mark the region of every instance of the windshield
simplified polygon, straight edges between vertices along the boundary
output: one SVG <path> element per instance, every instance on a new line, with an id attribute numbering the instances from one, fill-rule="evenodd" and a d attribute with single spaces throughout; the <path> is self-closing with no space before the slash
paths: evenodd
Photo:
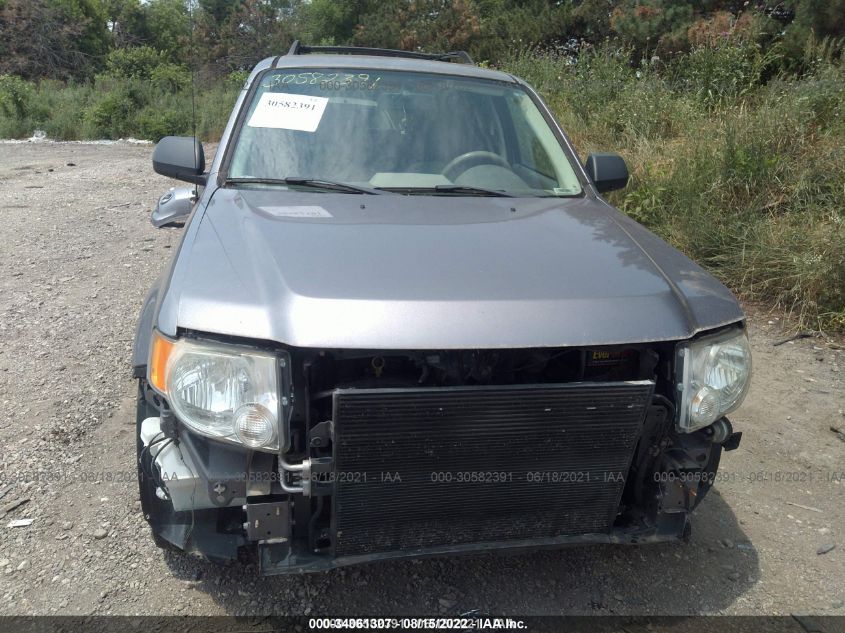
<path id="1" fill-rule="evenodd" d="M 455 195 L 496 192 L 525 196 L 569 196 L 581 194 L 581 186 L 561 145 L 529 95 L 517 84 L 444 75 L 390 71 L 365 72 L 325 69 L 302 71 L 272 70 L 258 79 L 259 83 L 237 136 L 228 171 L 228 181 L 263 180 L 284 184 L 285 179 L 309 179 L 408 193 L 437 193 Z"/>

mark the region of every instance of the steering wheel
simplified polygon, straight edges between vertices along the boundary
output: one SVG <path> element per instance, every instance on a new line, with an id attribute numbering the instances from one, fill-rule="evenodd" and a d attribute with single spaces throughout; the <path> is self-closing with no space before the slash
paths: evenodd
<path id="1" fill-rule="evenodd" d="M 440 172 L 450 180 L 454 182 L 456 178 L 469 169 L 477 165 L 486 164 L 494 164 L 505 168 L 511 171 L 511 166 L 499 155 L 493 152 L 481 150 L 477 150 L 468 152 L 458 156 L 450 161 Z"/>

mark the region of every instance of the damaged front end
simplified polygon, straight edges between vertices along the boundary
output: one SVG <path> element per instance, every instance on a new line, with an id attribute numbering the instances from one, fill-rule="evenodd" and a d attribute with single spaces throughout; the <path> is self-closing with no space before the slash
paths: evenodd
<path id="1" fill-rule="evenodd" d="M 241 550 L 256 550 L 262 574 L 314 571 L 375 560 L 489 550 L 552 547 L 578 543 L 648 543 L 689 537 L 690 514 L 712 485 L 722 450 L 736 449 L 740 441 L 724 414 L 741 402 L 748 378 L 734 375 L 744 371 L 739 327 L 692 341 L 577 348 L 424 351 L 273 349 L 241 341 L 238 346 L 186 334 L 181 340 L 153 344 L 150 369 L 139 398 L 139 462 L 143 510 L 159 543 L 198 553 L 218 562 L 235 559 Z M 271 365 L 275 390 L 267 383 Z"/>

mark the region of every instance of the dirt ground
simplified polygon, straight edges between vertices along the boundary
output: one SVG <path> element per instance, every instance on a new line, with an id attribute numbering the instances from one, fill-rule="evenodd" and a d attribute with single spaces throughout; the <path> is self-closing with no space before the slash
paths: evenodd
<path id="1" fill-rule="evenodd" d="M 491 555 L 378 564 L 300 577 L 258 578 L 254 567 L 221 567 L 156 549 L 140 513 L 135 476 L 133 385 L 128 366 L 135 321 L 147 289 L 180 240 L 180 229 L 153 229 L 148 220 L 155 199 L 172 184 L 151 172 L 151 146 L 123 144 L 0 143 L 0 495 L 0 512 L 20 502 L 0 520 L 0 614 L 459 614 L 475 608 L 494 614 L 845 614 L 845 443 L 829 427 L 845 427 L 844 353 L 840 344 L 817 336 L 774 346 L 785 335 L 781 320 L 753 309 L 750 328 L 754 351 L 753 387 L 743 407 L 730 417 L 744 435 L 740 449 L 723 456 L 719 483 L 694 516 L 691 543 L 643 547 L 591 546 L 504 557 Z M 33 519 L 26 527 L 7 527 L 17 519 Z"/>

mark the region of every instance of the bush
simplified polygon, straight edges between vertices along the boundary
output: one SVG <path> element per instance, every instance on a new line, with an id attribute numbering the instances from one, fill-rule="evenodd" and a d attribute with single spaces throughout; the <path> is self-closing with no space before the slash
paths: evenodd
<path id="1" fill-rule="evenodd" d="M 770 87 L 769 94 L 785 98 L 796 99 L 797 104 L 822 130 L 843 131 L 843 122 L 845 122 L 845 92 L 842 87 L 845 83 L 845 74 L 840 66 L 822 66 L 810 75 L 804 77 L 802 81 L 776 81 Z"/>
<path id="2" fill-rule="evenodd" d="M 139 47 L 118 48 L 111 51 L 106 60 L 106 74 L 119 78 L 129 78 L 150 79 L 157 68 L 167 62 L 164 54 L 149 46 L 137 46 Z"/>
<path id="3" fill-rule="evenodd" d="M 772 54 L 763 54 L 761 49 L 756 43 L 750 42 L 733 43 L 728 40 L 712 46 L 701 46 L 694 49 L 689 54 L 679 56 L 671 61 L 668 68 L 668 76 L 680 92 L 691 94 L 707 105 L 719 105 L 748 94 L 760 85 L 765 73 L 773 58 Z"/>
<path id="4" fill-rule="evenodd" d="M 564 84 L 566 88 L 564 98 L 568 107 L 580 120 L 586 124 L 599 117 L 603 105 L 609 105 L 620 98 L 621 92 L 636 79 L 635 71 L 628 62 L 629 52 L 626 50 L 604 47 L 597 50 L 584 49 L 576 63 L 567 65 Z"/>
<path id="5" fill-rule="evenodd" d="M 664 80 L 652 72 L 641 71 L 637 79 L 628 81 L 621 89 L 616 98 L 608 103 L 606 110 L 601 116 L 597 115 L 597 120 L 604 119 L 605 125 L 616 135 L 624 135 L 632 139 L 646 139 L 651 140 L 672 138 L 678 136 L 697 118 L 698 114 L 685 98 L 673 94 Z"/>
<path id="6" fill-rule="evenodd" d="M 152 85 L 159 91 L 174 94 L 190 89 L 191 85 L 191 75 L 189 69 L 180 65 L 170 63 L 161 64 L 153 69 L 150 77 Z"/>
<path id="7" fill-rule="evenodd" d="M 131 89 L 128 83 L 119 83 L 106 92 L 102 97 L 86 109 L 84 116 L 84 135 L 88 138 L 103 139 L 115 139 L 133 135 L 134 130 L 134 118 L 136 109 L 140 105 L 136 97 L 136 93 Z"/>
<path id="8" fill-rule="evenodd" d="M 823 64 L 801 78 L 783 76 L 763 86 L 768 61 L 752 43 L 730 48 L 718 46 L 700 48 L 663 66 L 658 60 L 636 69 L 625 50 L 602 49 L 583 51 L 578 61 L 549 55 L 515 57 L 505 68 L 526 78 L 540 90 L 584 157 L 589 151 L 618 151 L 627 161 L 633 176 L 628 189 L 610 194 L 611 201 L 717 275 L 742 297 L 769 302 L 797 315 L 804 326 L 845 330 L 845 161 L 845 74 L 838 63 Z"/>
<path id="9" fill-rule="evenodd" d="M 139 113 L 137 119 L 137 133 L 140 138 L 148 139 L 156 142 L 166 135 L 190 135 L 192 131 L 190 105 L 187 109 L 171 108 L 163 109 L 158 106 L 148 106 Z"/>
<path id="10" fill-rule="evenodd" d="M 197 134 L 199 138 L 209 140 L 219 140 L 226 125 L 237 97 L 237 93 L 220 89 L 204 93 L 198 98 L 196 106 L 197 128 Z"/>
<path id="11" fill-rule="evenodd" d="M 16 76 L 8 75 L 0 75 L 0 138 L 24 138 L 30 136 L 35 128 L 35 121 L 44 110 L 43 106 L 38 102 L 34 85 Z"/>
<path id="12" fill-rule="evenodd" d="M 10 75 L 0 75 L 0 112 L 5 118 L 14 119 L 23 119 L 27 117 L 31 114 L 31 110 L 35 95 L 34 87 L 28 82 L 16 76 Z"/>
<path id="13" fill-rule="evenodd" d="M 250 75 L 250 71 L 241 71 L 237 70 L 230 73 L 226 78 L 227 87 L 231 89 L 240 90 L 244 85 Z"/>
<path id="14" fill-rule="evenodd" d="M 94 96 L 93 88 L 88 85 L 66 84 L 56 81 L 42 81 L 38 88 L 38 99 L 45 104 L 46 111 L 45 115 L 38 123 L 38 127 L 46 132 L 48 138 L 59 140 L 79 140 L 84 123 L 84 115 L 89 103 Z"/>

